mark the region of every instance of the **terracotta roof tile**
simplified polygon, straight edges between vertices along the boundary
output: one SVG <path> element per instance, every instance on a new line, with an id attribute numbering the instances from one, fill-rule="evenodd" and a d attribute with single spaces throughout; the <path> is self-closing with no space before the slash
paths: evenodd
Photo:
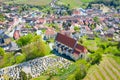
<path id="1" fill-rule="evenodd" d="M 13 35 L 14 39 L 19 39 L 20 37 L 20 35 L 19 30 L 16 30 Z"/>
<path id="2" fill-rule="evenodd" d="M 55 35 L 56 33 L 54 29 L 52 28 L 48 28 L 45 33 L 45 35 Z"/>
<path id="3" fill-rule="evenodd" d="M 75 50 L 74 50 L 73 54 L 79 55 L 81 53 L 79 51 Z"/>
<path id="4" fill-rule="evenodd" d="M 78 44 L 77 44 L 75 48 L 75 50 L 80 52 L 85 53 L 87 52 L 87 49 L 85 47 Z"/>
<path id="5" fill-rule="evenodd" d="M 75 44 L 76 44 L 76 40 L 73 39 L 69 37 L 62 34 L 58 33 L 56 39 L 56 41 L 60 42 L 72 48 L 74 48 Z"/>

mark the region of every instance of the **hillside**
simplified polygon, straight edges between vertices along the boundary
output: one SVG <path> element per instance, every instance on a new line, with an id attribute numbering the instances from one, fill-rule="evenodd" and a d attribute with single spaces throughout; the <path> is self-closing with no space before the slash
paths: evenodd
<path id="1" fill-rule="evenodd" d="M 112 57 L 110 56 L 108 57 L 104 56 L 103 59 L 99 65 L 95 65 L 90 68 L 87 75 L 83 80 L 120 80 L 120 75 L 119 77 L 120 73 L 120 64 L 117 64 L 120 62 L 116 62 L 118 61 L 119 57 L 114 57 L 116 56 Z M 117 61 L 115 60 L 117 59 Z"/>
<path id="2" fill-rule="evenodd" d="M 117 8 L 115 9 L 120 9 L 120 0 L 58 0 L 58 3 L 56 4 L 63 5 L 69 5 L 71 9 L 72 7 L 72 9 L 75 8 L 82 7 L 83 8 L 90 7 L 92 3 L 93 4 L 103 4 L 107 6 Z"/>
<path id="3" fill-rule="evenodd" d="M 72 8 L 75 8 L 82 7 L 84 8 L 91 2 L 95 0 L 70 0 L 72 1 L 68 0 L 58 0 L 57 4 L 62 5 L 69 5 L 71 9 Z"/>
<path id="4" fill-rule="evenodd" d="M 45 5 L 49 4 L 52 0 L 0 0 L 0 2 L 10 3 L 23 4 L 38 5 L 40 6 L 41 5 Z"/>
<path id="5" fill-rule="evenodd" d="M 93 4 L 103 4 L 107 6 L 117 8 L 115 9 L 120 9 L 120 0 L 57 0 L 57 4 L 60 5 L 64 5 L 68 6 L 72 9 L 80 7 L 85 8 L 90 7 L 92 3 Z M 45 5 L 49 4 L 52 0 L 0 0 L 0 2 L 11 3 L 23 4 L 38 5 L 38 6 L 41 5 Z"/>

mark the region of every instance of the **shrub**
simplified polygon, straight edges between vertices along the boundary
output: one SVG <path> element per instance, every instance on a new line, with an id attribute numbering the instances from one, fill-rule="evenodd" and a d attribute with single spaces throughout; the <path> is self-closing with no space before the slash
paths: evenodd
<path id="1" fill-rule="evenodd" d="M 0 48 L 0 56 L 4 56 L 5 52 L 3 48 Z"/>
<path id="2" fill-rule="evenodd" d="M 20 55 L 15 57 L 15 60 L 17 64 L 22 62 L 26 61 L 26 58 L 24 54 L 22 54 Z"/>

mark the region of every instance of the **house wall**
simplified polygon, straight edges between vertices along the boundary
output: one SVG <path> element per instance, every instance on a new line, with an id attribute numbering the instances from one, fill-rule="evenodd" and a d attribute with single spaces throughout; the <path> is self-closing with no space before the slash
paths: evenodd
<path id="1" fill-rule="evenodd" d="M 55 41 L 55 47 L 56 51 L 57 51 L 62 54 L 67 54 L 65 55 L 70 56 L 70 54 L 72 54 L 73 49 L 57 41 Z M 59 47 L 56 45 L 60 44 Z M 65 48 L 69 48 L 67 49 L 65 51 Z M 63 49 L 62 51 L 62 47 L 63 45 Z M 71 50 L 71 52 L 68 51 Z"/>
<path id="2" fill-rule="evenodd" d="M 71 57 L 72 59 L 76 61 L 77 60 L 81 58 L 85 58 L 85 53 L 80 53 L 79 55 L 75 56 L 73 53 L 73 49 L 57 41 L 55 41 L 55 45 L 54 49 L 57 51 L 59 52 L 57 53 L 64 54 L 67 56 Z M 63 49 L 63 51 L 61 47 L 64 46 Z M 65 48 L 69 48 L 67 49 L 65 51 Z M 68 51 L 71 50 L 71 52 Z M 59 48 L 58 46 L 59 43 Z"/>

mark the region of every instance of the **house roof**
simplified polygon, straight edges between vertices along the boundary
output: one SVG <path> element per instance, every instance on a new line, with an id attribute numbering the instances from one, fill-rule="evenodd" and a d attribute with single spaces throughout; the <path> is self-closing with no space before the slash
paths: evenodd
<path id="1" fill-rule="evenodd" d="M 60 42 L 72 48 L 74 48 L 75 45 L 77 41 L 72 38 L 69 37 L 62 34 L 58 33 L 56 39 L 56 41 Z"/>
<path id="2" fill-rule="evenodd" d="M 3 30 L 0 30 L 0 35 L 1 35 L 5 32 Z"/>
<path id="3" fill-rule="evenodd" d="M 74 50 L 73 54 L 79 55 L 80 54 L 79 51 L 75 50 Z"/>
<path id="4" fill-rule="evenodd" d="M 85 47 L 78 44 L 77 44 L 75 48 L 75 51 L 78 51 L 80 53 L 86 53 L 87 51 L 87 49 Z"/>
<path id="5" fill-rule="evenodd" d="M 61 30 L 60 33 L 66 36 L 70 37 L 72 33 L 71 30 Z"/>
<path id="6" fill-rule="evenodd" d="M 20 37 L 20 35 L 19 30 L 15 30 L 14 34 L 13 35 L 14 39 L 19 39 Z"/>
<path id="7" fill-rule="evenodd" d="M 55 28 L 48 28 L 45 33 L 45 35 L 55 35 L 56 33 L 54 29 Z"/>

